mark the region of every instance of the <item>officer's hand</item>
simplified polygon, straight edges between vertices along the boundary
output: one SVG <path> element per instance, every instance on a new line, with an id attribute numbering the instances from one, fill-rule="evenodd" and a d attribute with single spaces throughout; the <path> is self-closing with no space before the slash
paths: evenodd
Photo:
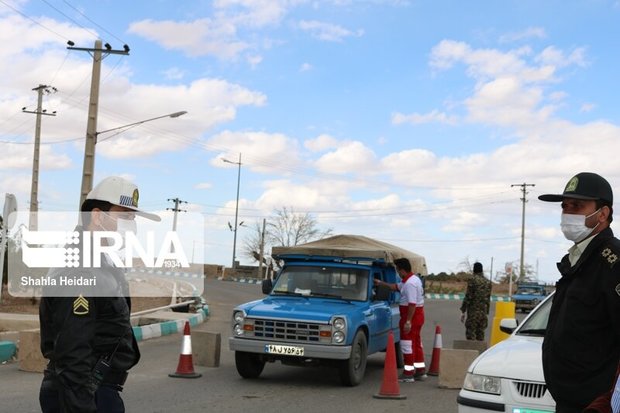
<path id="1" fill-rule="evenodd" d="M 465 313 L 461 313 L 461 314 L 460 320 L 463 324 L 465 320 Z"/>

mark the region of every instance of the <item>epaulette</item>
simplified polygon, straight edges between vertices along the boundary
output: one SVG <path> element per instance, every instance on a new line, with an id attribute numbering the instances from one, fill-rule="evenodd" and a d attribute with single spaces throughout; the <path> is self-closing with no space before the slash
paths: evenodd
<path id="1" fill-rule="evenodd" d="M 612 268 L 618 261 L 620 257 L 620 240 L 615 238 L 611 238 L 602 249 L 600 255 L 603 260 Z"/>

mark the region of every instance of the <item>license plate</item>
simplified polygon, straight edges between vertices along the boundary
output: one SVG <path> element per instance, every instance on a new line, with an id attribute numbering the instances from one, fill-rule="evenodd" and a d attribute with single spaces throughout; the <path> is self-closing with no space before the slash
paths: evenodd
<path id="1" fill-rule="evenodd" d="M 534 409 L 524 408 L 513 408 L 512 411 L 514 413 L 553 413 L 553 411 L 543 410 Z"/>
<path id="2" fill-rule="evenodd" d="M 278 345 L 266 344 L 265 347 L 265 353 L 283 355 L 300 356 L 304 356 L 304 347 L 292 346 Z"/>

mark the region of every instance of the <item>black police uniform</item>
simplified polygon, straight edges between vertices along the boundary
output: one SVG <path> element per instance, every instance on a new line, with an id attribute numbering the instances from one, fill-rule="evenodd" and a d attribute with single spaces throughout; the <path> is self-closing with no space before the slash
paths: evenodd
<path id="1" fill-rule="evenodd" d="M 543 369 L 548 388 L 556 403 L 558 412 L 579 412 L 598 396 L 608 391 L 613 381 L 620 358 L 620 240 L 614 237 L 611 228 L 606 228 L 594 237 L 575 265 L 571 266 L 567 254 L 557 266 L 562 276 L 557 283 L 543 345 Z"/>
<path id="2" fill-rule="evenodd" d="M 127 376 L 127 371 L 139 361 L 140 354 L 130 322 L 130 302 L 127 283 L 123 272 L 109 263 L 102 256 L 101 268 L 88 269 L 88 276 L 85 269 L 52 269 L 47 278 L 73 277 L 77 278 L 95 276 L 97 281 L 97 294 L 84 287 L 74 287 L 74 295 L 68 296 L 66 289 L 60 294 L 54 293 L 59 286 L 47 288 L 40 304 L 39 315 L 41 331 L 41 352 L 49 360 L 40 389 L 40 403 L 43 412 L 124 412 L 124 406 L 119 394 Z"/>

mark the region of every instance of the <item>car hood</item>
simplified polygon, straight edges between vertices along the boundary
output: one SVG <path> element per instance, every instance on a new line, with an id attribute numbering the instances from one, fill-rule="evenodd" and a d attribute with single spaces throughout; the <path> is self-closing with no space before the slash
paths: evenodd
<path id="1" fill-rule="evenodd" d="M 275 298 L 269 297 L 262 300 L 254 301 L 239 307 L 244 310 L 249 317 L 294 319 L 308 321 L 324 322 L 327 323 L 331 319 L 332 315 L 345 315 L 351 312 L 359 311 L 359 305 L 362 303 L 353 303 L 345 300 L 331 299 L 295 297 L 281 297 Z"/>
<path id="2" fill-rule="evenodd" d="M 477 374 L 521 380 L 544 382 L 542 366 L 542 337 L 513 335 L 485 351 L 470 365 L 469 371 Z"/>

